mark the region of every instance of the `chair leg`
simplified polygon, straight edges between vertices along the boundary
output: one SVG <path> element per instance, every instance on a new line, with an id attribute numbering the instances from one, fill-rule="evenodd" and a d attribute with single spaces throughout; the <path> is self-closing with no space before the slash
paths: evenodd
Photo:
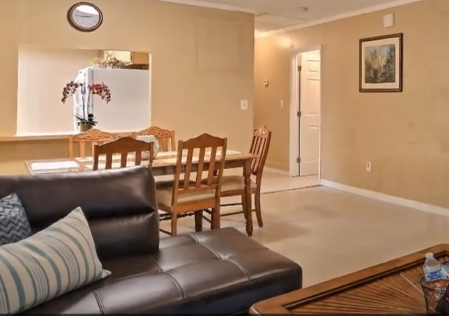
<path id="1" fill-rule="evenodd" d="M 197 232 L 201 232 L 202 230 L 203 212 L 201 209 L 200 211 L 196 211 L 194 214 L 195 218 L 195 231 Z"/>
<path id="2" fill-rule="evenodd" d="M 177 234 L 177 224 L 178 214 L 173 214 L 172 212 L 171 217 L 171 236 L 176 236 Z"/>
<path id="3" fill-rule="evenodd" d="M 261 195 L 259 190 L 258 189 L 255 193 L 255 209 L 257 220 L 258 225 L 259 227 L 263 227 L 263 223 L 261 210 L 261 206 L 260 199 Z"/>
<path id="4" fill-rule="evenodd" d="M 214 214 L 214 229 L 220 229 L 221 223 L 220 211 L 220 207 L 219 202 L 216 207 L 213 209 L 212 210 L 212 214 Z"/>
<path id="5" fill-rule="evenodd" d="M 247 219 L 246 200 L 245 194 L 242 194 L 241 196 L 242 208 L 245 220 L 246 221 Z"/>
<path id="6" fill-rule="evenodd" d="M 214 207 L 212 210 L 211 208 L 210 224 L 210 229 L 213 230 L 217 227 L 215 226 L 216 218 L 216 213 Z"/>

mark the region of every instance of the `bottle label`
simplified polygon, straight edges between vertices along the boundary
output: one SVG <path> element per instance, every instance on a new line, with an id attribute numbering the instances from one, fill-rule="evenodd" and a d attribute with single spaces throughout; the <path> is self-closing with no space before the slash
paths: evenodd
<path id="1" fill-rule="evenodd" d="M 426 273 L 425 278 L 427 281 L 436 280 L 442 279 L 441 278 L 441 271 L 433 271 L 435 272 L 430 272 Z"/>

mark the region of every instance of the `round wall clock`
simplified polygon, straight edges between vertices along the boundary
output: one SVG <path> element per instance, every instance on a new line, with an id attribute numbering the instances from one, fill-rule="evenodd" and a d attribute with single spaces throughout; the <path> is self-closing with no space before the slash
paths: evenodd
<path id="1" fill-rule="evenodd" d="M 101 11 L 98 7 L 93 4 L 86 2 L 80 2 L 73 5 L 68 11 L 67 16 L 69 22 L 72 27 L 79 31 L 86 32 L 90 32 L 94 31 L 100 27 L 103 21 L 103 15 Z"/>

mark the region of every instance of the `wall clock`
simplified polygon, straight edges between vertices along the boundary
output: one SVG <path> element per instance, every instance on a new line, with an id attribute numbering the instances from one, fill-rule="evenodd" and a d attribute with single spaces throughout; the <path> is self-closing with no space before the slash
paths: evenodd
<path id="1" fill-rule="evenodd" d="M 103 15 L 101 11 L 98 7 L 93 4 L 86 2 L 80 2 L 73 5 L 69 10 L 67 14 L 67 18 L 71 26 L 77 30 L 83 32 L 90 32 L 94 31 L 100 27 L 103 21 Z"/>

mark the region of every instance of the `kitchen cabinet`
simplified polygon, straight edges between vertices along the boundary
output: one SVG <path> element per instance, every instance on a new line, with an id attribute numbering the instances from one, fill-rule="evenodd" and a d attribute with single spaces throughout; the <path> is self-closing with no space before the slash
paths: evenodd
<path id="1" fill-rule="evenodd" d="M 149 53 L 136 52 L 132 52 L 131 54 L 132 58 L 131 62 L 134 64 L 144 64 L 148 65 L 149 63 Z"/>
<path id="2" fill-rule="evenodd" d="M 131 63 L 132 61 L 132 55 L 130 51 L 105 51 L 105 54 L 109 54 L 117 59 L 126 63 Z"/>
<path id="3" fill-rule="evenodd" d="M 110 54 L 112 58 L 113 57 L 128 64 L 128 63 L 137 64 L 141 64 L 148 65 L 149 63 L 149 53 L 140 52 L 120 51 L 104 51 L 104 54 Z"/>

